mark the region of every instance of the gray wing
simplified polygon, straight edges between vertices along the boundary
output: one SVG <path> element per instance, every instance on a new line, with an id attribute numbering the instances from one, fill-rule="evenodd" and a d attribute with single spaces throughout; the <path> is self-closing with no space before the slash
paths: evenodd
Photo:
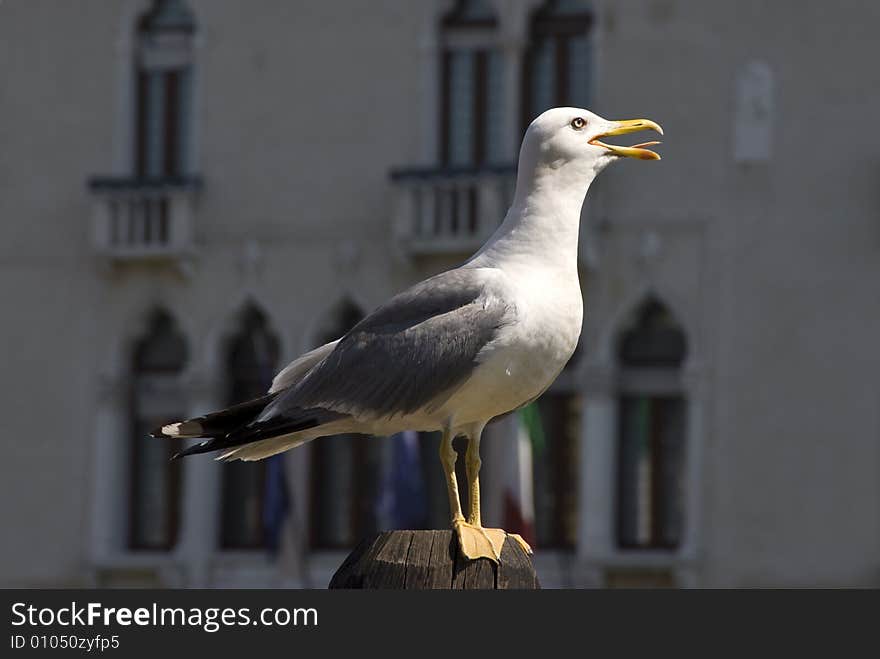
<path id="1" fill-rule="evenodd" d="M 505 298 L 498 271 L 482 268 L 452 270 L 424 281 L 398 295 L 357 324 L 309 374 L 270 405 L 257 421 L 264 421 L 294 409 L 317 407 L 344 413 L 363 413 L 379 418 L 414 412 L 424 407 L 436 410 L 471 375 L 479 351 L 495 338 L 500 328 L 514 319 L 515 307 Z"/>

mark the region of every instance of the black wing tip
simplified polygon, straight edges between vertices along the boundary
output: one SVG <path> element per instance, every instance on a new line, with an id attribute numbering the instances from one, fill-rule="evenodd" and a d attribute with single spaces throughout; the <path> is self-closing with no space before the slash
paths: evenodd
<path id="1" fill-rule="evenodd" d="M 276 417 L 266 422 L 254 422 L 238 430 L 225 435 L 208 439 L 177 452 L 171 456 L 170 460 L 175 461 L 187 456 L 215 451 L 228 450 L 263 440 L 279 437 L 283 435 L 308 429 L 318 426 L 328 421 L 343 416 L 337 413 L 317 408 L 305 410 L 303 415 L 297 418 L 291 418 L 284 416 Z M 322 420 L 319 416 L 319 412 L 330 416 Z M 163 433 L 161 437 L 170 437 Z M 193 438 L 185 436 L 180 438 Z"/>
<path id="2" fill-rule="evenodd" d="M 276 438 L 288 434 L 310 429 L 320 425 L 324 423 L 313 414 L 300 418 L 292 419 L 282 415 L 263 422 L 253 422 L 239 431 L 228 435 L 229 447 L 241 446 L 259 441 Z"/>

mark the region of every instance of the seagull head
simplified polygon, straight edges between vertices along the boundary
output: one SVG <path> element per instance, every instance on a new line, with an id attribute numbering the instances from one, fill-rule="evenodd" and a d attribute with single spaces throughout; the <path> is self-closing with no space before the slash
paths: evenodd
<path id="1" fill-rule="evenodd" d="M 663 134 L 661 127 L 653 121 L 647 119 L 607 120 L 585 109 L 566 107 L 549 109 L 537 117 L 529 126 L 524 137 L 520 157 L 520 168 L 527 162 L 538 168 L 548 167 L 556 170 L 572 164 L 574 169 L 595 175 L 610 163 L 621 158 L 634 158 L 644 160 L 659 160 L 661 156 L 647 148 L 660 143 L 655 141 L 644 142 L 630 146 L 622 146 L 602 141 L 607 138 L 649 129 Z"/>

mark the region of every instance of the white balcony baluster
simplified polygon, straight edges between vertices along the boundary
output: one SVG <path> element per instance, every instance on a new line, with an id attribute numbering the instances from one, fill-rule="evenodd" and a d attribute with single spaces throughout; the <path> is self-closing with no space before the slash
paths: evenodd
<path id="1" fill-rule="evenodd" d="M 395 240 L 402 251 L 410 257 L 435 254 L 466 254 L 477 249 L 501 222 L 512 196 L 514 171 L 510 168 L 502 170 L 477 170 L 460 172 L 443 170 L 416 170 L 397 172 L 392 175 L 395 184 L 397 213 L 394 224 Z"/>
<path id="2" fill-rule="evenodd" d="M 142 259 L 183 259 L 193 253 L 193 215 L 198 181 L 152 183 L 135 180 L 95 180 L 91 185 L 94 201 L 93 228 L 93 243 L 98 253 L 114 261 L 130 261 Z"/>

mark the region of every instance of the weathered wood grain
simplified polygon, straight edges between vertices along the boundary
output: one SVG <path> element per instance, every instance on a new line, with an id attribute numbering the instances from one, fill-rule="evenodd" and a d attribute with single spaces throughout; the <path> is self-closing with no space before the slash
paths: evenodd
<path id="1" fill-rule="evenodd" d="M 332 578 L 329 587 L 334 589 L 536 589 L 540 586 L 530 558 L 516 541 L 508 538 L 503 546 L 500 566 L 485 558 L 471 561 L 460 555 L 452 530 L 420 530 L 416 531 L 386 531 L 364 540 L 348 556 Z"/>

